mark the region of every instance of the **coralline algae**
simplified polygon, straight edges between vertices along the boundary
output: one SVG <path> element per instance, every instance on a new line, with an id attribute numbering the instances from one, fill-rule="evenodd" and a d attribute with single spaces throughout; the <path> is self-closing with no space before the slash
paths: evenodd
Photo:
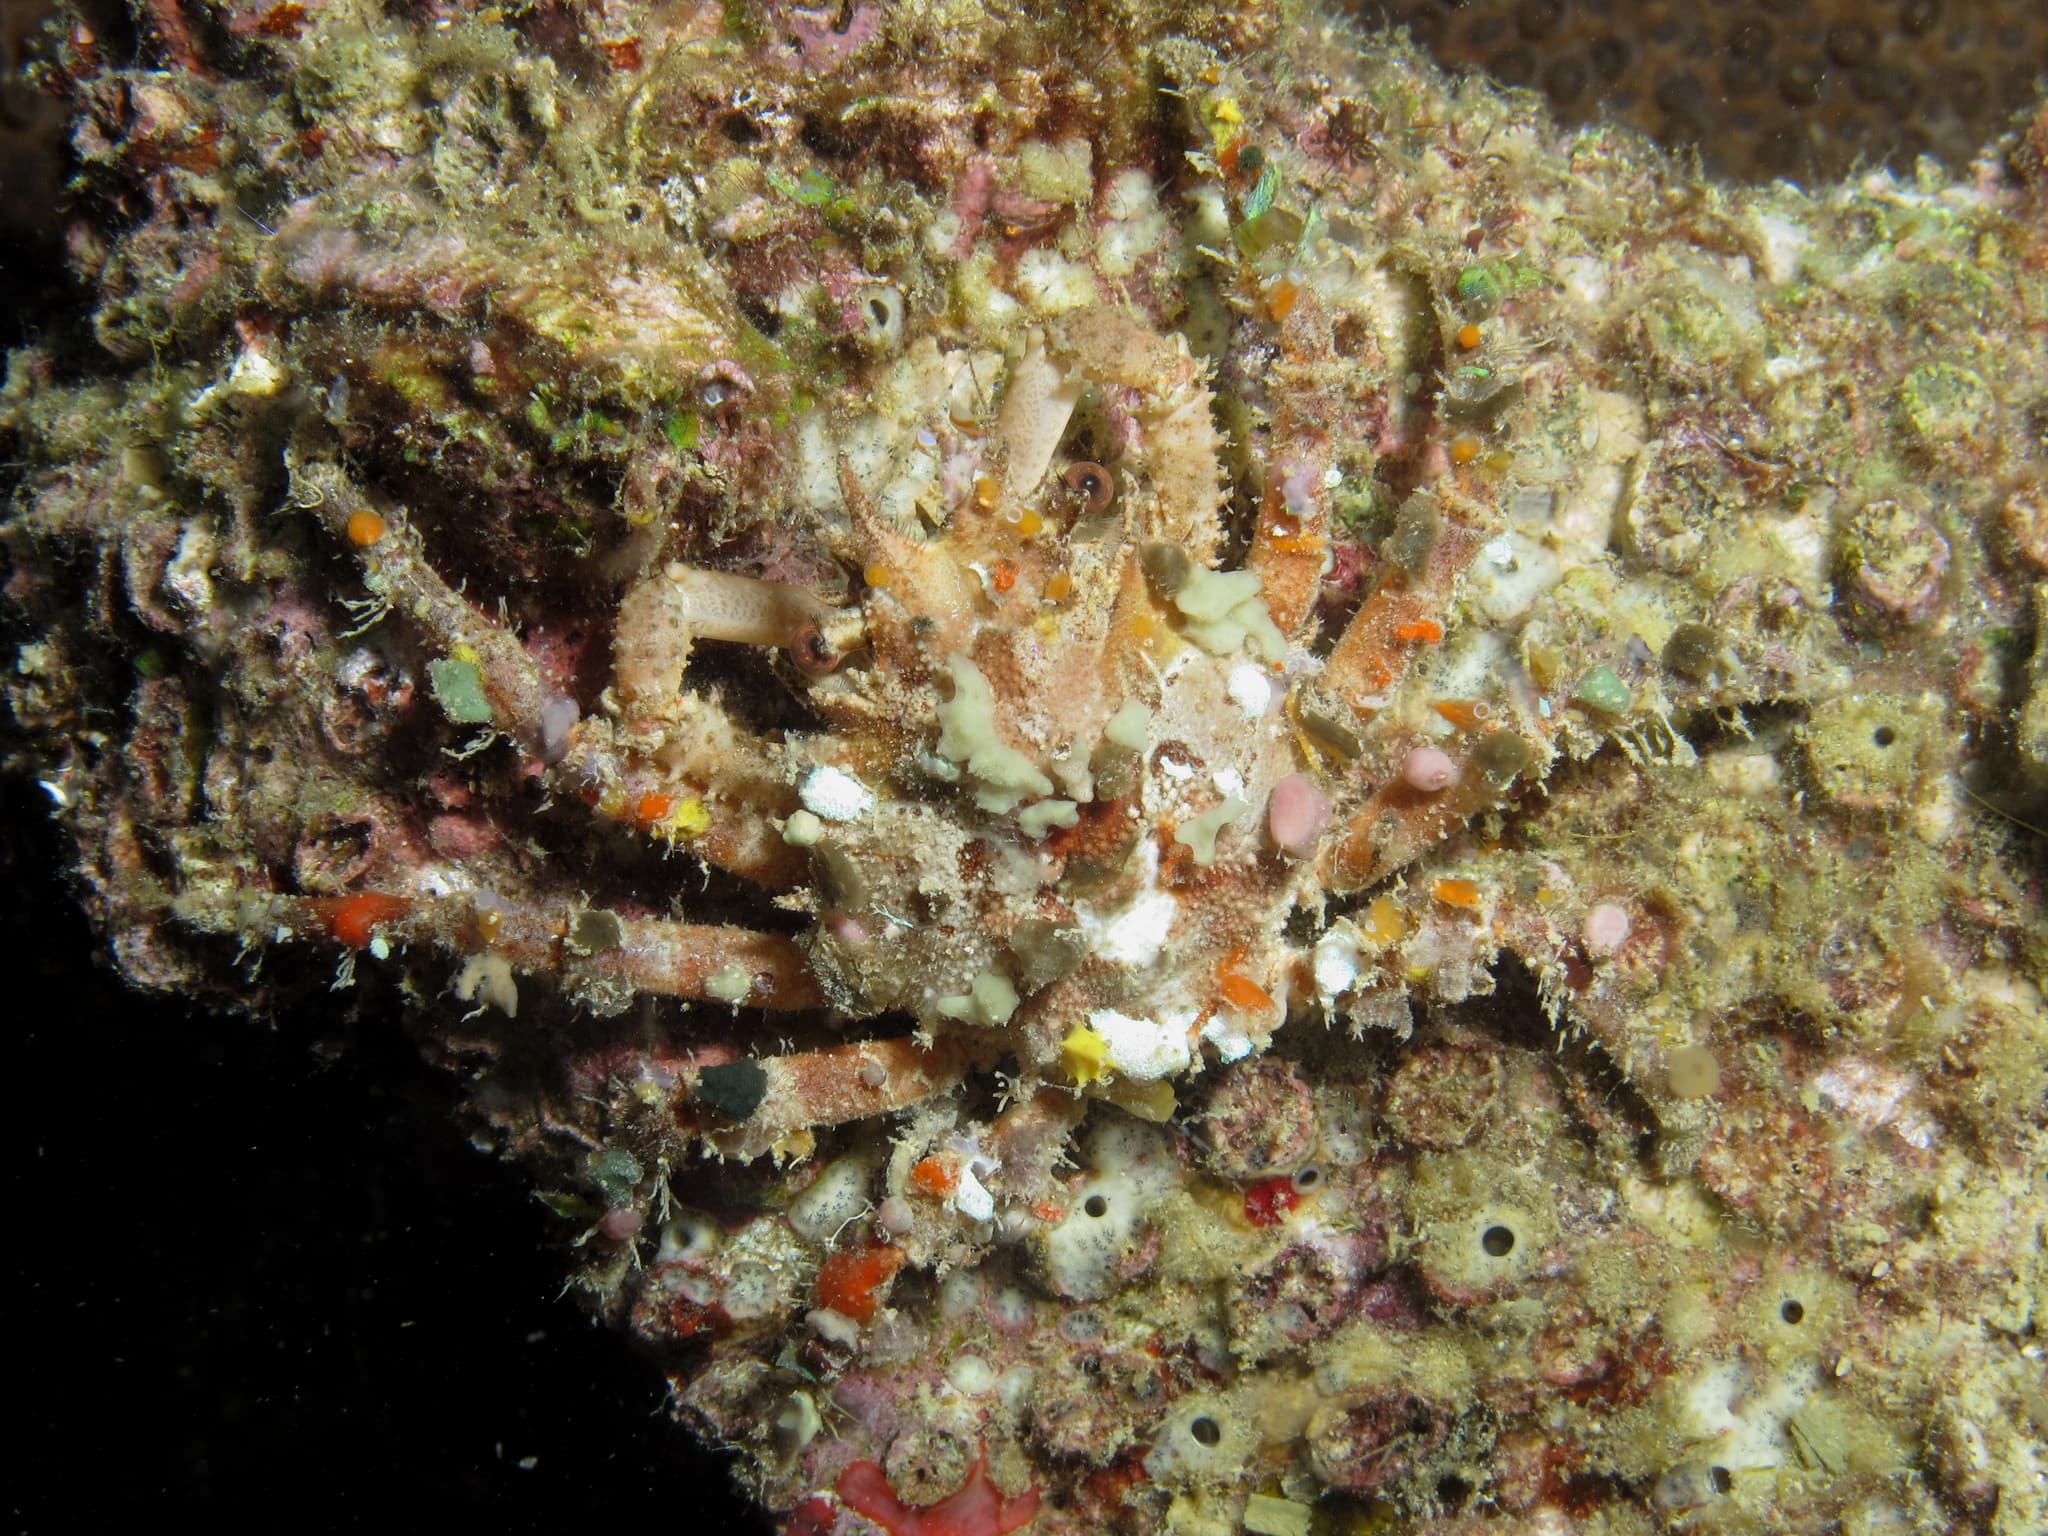
<path id="1" fill-rule="evenodd" d="M 750 1489 L 796 1533 L 2035 1530 L 2048 1520 L 2041 1370 L 2044 1016 L 2040 822 L 2048 779 L 2048 114 L 2024 120 L 1968 174 L 1734 190 L 1611 128 L 1555 130 L 1527 97 L 1455 80 L 1304 7 L 1137 4 L 993 15 L 980 6 L 157 4 L 142 63 L 117 65 L 82 19 L 44 81 L 72 105 L 81 190 L 71 243 L 92 326 L 12 353 L 0 413 L 11 456 L 12 762 L 47 788 L 118 962 L 136 984 L 257 1010 L 329 982 L 392 1008 L 462 1083 L 478 1137 L 532 1170 L 593 1310 L 642 1341 L 694 1432 L 739 1452 Z"/>

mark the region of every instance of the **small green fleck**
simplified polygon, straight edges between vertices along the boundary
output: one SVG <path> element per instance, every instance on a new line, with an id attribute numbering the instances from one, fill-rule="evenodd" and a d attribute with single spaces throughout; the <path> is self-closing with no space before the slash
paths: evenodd
<path id="1" fill-rule="evenodd" d="M 1242 207 L 1246 220 L 1255 219 L 1272 207 L 1279 187 L 1280 177 L 1278 167 L 1269 163 L 1264 165 L 1253 188 L 1244 196 Z"/>
<path id="2" fill-rule="evenodd" d="M 529 401 L 525 413 L 527 422 L 534 430 L 544 432 L 550 431 L 552 426 L 550 413 L 545 402 L 537 397 Z"/>
<path id="3" fill-rule="evenodd" d="M 695 1094 L 696 1099 L 727 1119 L 738 1121 L 750 1118 L 767 1094 L 767 1074 L 757 1060 L 746 1059 L 705 1068 L 699 1073 Z"/>
<path id="4" fill-rule="evenodd" d="M 613 1147 L 592 1155 L 590 1162 L 591 1178 L 611 1205 L 620 1206 L 629 1204 L 644 1173 L 643 1164 L 630 1152 L 623 1148 Z"/>
<path id="5" fill-rule="evenodd" d="M 491 724 L 493 717 L 491 706 L 485 694 L 480 670 L 474 663 L 453 658 L 439 658 L 428 663 L 431 687 L 437 701 L 450 721 L 457 724 Z"/>
<path id="6" fill-rule="evenodd" d="M 695 450 L 699 441 L 699 424 L 696 416 L 686 411 L 668 415 L 664 423 L 664 432 L 669 442 L 678 452 L 687 453 Z"/>
<path id="7" fill-rule="evenodd" d="M 1497 304 L 1501 296 L 1501 286 L 1491 268 L 1486 266 L 1472 266 L 1461 271 L 1456 281 L 1456 295 L 1462 303 L 1477 308 L 1490 308 Z"/>
<path id="8" fill-rule="evenodd" d="M 1573 694 L 1573 701 L 1589 709 L 1611 715 L 1625 715 L 1632 707 L 1632 696 L 1629 689 L 1611 668 L 1603 665 L 1594 668 L 1581 680 Z"/>
<path id="9" fill-rule="evenodd" d="M 142 651 L 135 659 L 135 668 L 138 674 L 147 679 L 155 679 L 164 676 L 170 668 L 163 651 L 153 647 Z"/>

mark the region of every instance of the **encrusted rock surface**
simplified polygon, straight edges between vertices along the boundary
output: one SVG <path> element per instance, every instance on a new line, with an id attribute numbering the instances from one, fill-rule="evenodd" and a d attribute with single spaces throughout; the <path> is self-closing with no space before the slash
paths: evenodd
<path id="1" fill-rule="evenodd" d="M 10 354 L 0 422 L 9 453 L 10 752 L 74 835 L 93 913 L 134 983 L 255 1010 L 329 983 L 394 1012 L 463 1083 L 478 1138 L 532 1170 L 591 1307 L 644 1342 L 694 1430 L 737 1451 L 754 1494 L 794 1532 L 2036 1530 L 2048 1519 L 2040 1329 L 2044 1296 L 2043 491 L 2048 465 L 2048 107 L 1952 181 L 1934 168 L 1811 192 L 1713 184 L 1617 128 L 1555 129 L 1536 107 L 1292 6 L 1090 5 L 1057 14 L 939 5 L 149 3 L 140 62 L 106 58 L 83 19 L 44 82 L 72 105 L 81 197 L 69 240 L 92 323 Z"/>

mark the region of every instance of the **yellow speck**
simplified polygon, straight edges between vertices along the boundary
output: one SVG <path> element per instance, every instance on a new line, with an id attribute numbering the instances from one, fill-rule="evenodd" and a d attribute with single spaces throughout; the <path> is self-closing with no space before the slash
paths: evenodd
<path id="1" fill-rule="evenodd" d="M 1016 529 L 1021 537 L 1030 538 L 1042 531 L 1044 524 L 1043 518 L 1037 511 L 1026 508 L 1016 520 Z"/>
<path id="2" fill-rule="evenodd" d="M 711 821 L 710 811 L 700 797 L 690 796 L 677 803 L 668 820 L 668 827 L 675 836 L 690 838 L 700 835 L 709 828 Z"/>
<path id="3" fill-rule="evenodd" d="M 476 650 L 466 643 L 457 642 L 451 649 L 451 656 L 456 660 L 473 665 L 478 664 L 479 656 Z"/>
<path id="4" fill-rule="evenodd" d="M 1109 1068 L 1109 1049 L 1106 1039 L 1084 1023 L 1075 1027 L 1064 1039 L 1061 1046 L 1061 1064 L 1078 1085 L 1086 1086 L 1106 1076 Z"/>
<path id="5" fill-rule="evenodd" d="M 1216 103 L 1213 110 L 1217 121 L 1235 125 L 1243 122 L 1243 115 L 1235 99 L 1231 97 L 1225 97 Z"/>
<path id="6" fill-rule="evenodd" d="M 996 504 L 1001 484 L 994 475 L 985 473 L 977 476 L 974 487 L 974 495 L 977 505 L 984 510 L 992 509 Z"/>
<path id="7" fill-rule="evenodd" d="M 1054 573 L 1047 581 L 1043 590 L 1043 596 L 1048 601 L 1056 603 L 1063 601 L 1070 595 L 1073 589 L 1073 582 L 1070 574 L 1065 569 Z"/>
<path id="8" fill-rule="evenodd" d="M 888 584 L 888 572 L 886 566 L 878 562 L 870 562 L 863 567 L 863 579 L 867 586 L 874 588 L 885 588 Z"/>

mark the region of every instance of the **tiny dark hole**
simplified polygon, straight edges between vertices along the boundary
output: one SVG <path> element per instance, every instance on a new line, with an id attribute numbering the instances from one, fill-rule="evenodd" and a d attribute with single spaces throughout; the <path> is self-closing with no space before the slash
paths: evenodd
<path id="1" fill-rule="evenodd" d="M 878 327 L 886 326 L 890 319 L 890 310 L 886 303 L 879 299 L 871 299 L 868 306 L 870 317 L 874 324 Z"/>
<path id="2" fill-rule="evenodd" d="M 1086 1199 L 1083 1205 L 1084 1212 L 1091 1217 L 1100 1218 L 1106 1215 L 1109 1207 L 1106 1198 L 1100 1195 L 1092 1195 Z"/>
<path id="3" fill-rule="evenodd" d="M 1511 1229 L 1501 1225 L 1496 1225 L 1488 1228 L 1483 1232 L 1481 1240 L 1483 1250 L 1491 1257 L 1503 1257 L 1511 1252 L 1515 1244 L 1515 1236 Z"/>
<path id="4" fill-rule="evenodd" d="M 1888 747 L 1894 743 L 1897 738 L 1895 730 L 1887 725 L 1880 725 L 1873 730 L 1872 739 L 1875 745 L 1881 748 Z"/>
<path id="5" fill-rule="evenodd" d="M 1798 1325 L 1803 1321 L 1804 1313 L 1803 1305 L 1797 1299 L 1785 1299 L 1780 1308 L 1780 1316 L 1787 1325 Z"/>
<path id="6" fill-rule="evenodd" d="M 1709 1484 L 1716 1493 L 1725 1494 L 1732 1488 L 1732 1475 L 1726 1467 L 1712 1466 L 1709 1470 Z"/>
<path id="7" fill-rule="evenodd" d="M 1320 1171 L 1316 1168 L 1311 1166 L 1300 1169 L 1294 1176 L 1293 1182 L 1296 1188 L 1300 1190 L 1312 1189 L 1320 1181 Z"/>
<path id="8" fill-rule="evenodd" d="M 644 211 L 641 205 L 636 202 L 627 204 L 623 211 L 623 216 L 628 224 L 638 224 L 644 216 Z"/>
<path id="9" fill-rule="evenodd" d="M 1221 1434 L 1220 1427 L 1213 1418 L 1203 1415 L 1192 1420 L 1189 1427 L 1192 1437 L 1203 1446 L 1212 1447 L 1220 1442 Z"/>

